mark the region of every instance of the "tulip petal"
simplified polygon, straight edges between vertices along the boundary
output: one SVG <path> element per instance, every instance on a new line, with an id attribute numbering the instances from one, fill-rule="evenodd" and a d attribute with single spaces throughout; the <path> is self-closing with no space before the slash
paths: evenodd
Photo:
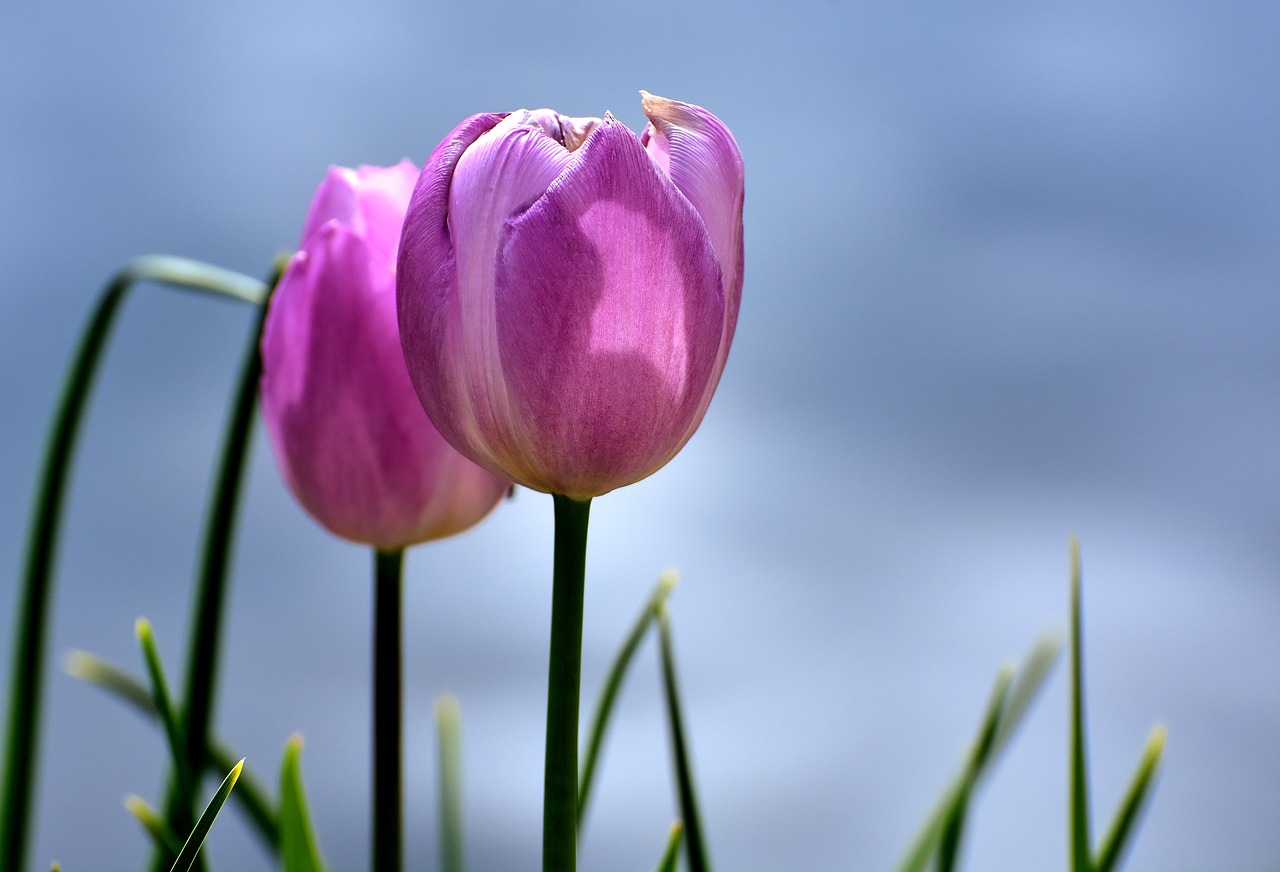
<path id="1" fill-rule="evenodd" d="M 421 402 L 436 425 L 453 444 L 478 463 L 494 468 L 491 446 L 495 440 L 509 442 L 511 436 L 498 422 L 510 420 L 508 398 L 499 354 L 494 309 L 494 265 L 504 221 L 539 197 L 574 157 L 552 134 L 554 113 L 521 111 L 504 116 L 478 116 L 462 126 L 429 160 L 410 205 L 401 251 L 399 285 L 413 291 L 400 294 L 400 315 L 406 358 L 430 353 L 434 359 L 415 368 L 433 373 L 428 379 L 416 378 Z"/>
<path id="2" fill-rule="evenodd" d="M 742 215 L 744 192 L 744 169 L 741 153 L 731 132 L 717 117 L 698 106 L 656 96 L 641 90 L 643 108 L 651 123 L 640 137 L 652 158 L 667 171 L 672 180 L 701 216 L 723 271 L 728 310 L 722 350 L 726 355 L 736 327 L 743 273 Z"/>
<path id="3" fill-rule="evenodd" d="M 725 300 L 720 269 L 698 214 L 645 152 L 636 136 L 608 115 L 541 199 L 505 223 L 495 279 L 497 341 L 510 401 L 524 432 L 505 432 L 507 456 L 501 468 L 521 472 L 513 478 L 531 487 L 573 497 L 597 495 L 648 476 L 673 456 L 693 432 L 717 360 L 725 317 Z"/>
<path id="4" fill-rule="evenodd" d="M 262 410 L 284 478 L 300 503 L 332 532 L 386 550 L 452 534 L 470 526 L 498 500 L 505 483 L 456 455 L 419 409 L 399 346 L 394 311 L 394 279 L 390 259 L 369 249 L 367 238 L 334 220 L 314 230 L 307 247 L 293 258 L 272 300 L 263 342 Z"/>
<path id="5" fill-rule="evenodd" d="M 390 168 L 362 166 L 355 169 L 331 165 L 312 202 L 304 226 L 302 241 L 304 248 L 309 238 L 331 220 L 337 220 L 365 237 L 378 255 L 389 261 L 394 260 L 404 216 L 418 171 L 415 165 L 407 159 Z"/>

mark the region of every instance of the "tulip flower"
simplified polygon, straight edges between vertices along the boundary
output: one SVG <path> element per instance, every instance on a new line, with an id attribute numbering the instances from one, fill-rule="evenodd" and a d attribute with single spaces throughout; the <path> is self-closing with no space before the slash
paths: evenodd
<path id="1" fill-rule="evenodd" d="M 722 372 L 736 325 L 742 282 L 743 164 L 733 136 L 721 121 L 701 107 L 641 93 L 649 124 L 639 137 L 614 118 L 573 118 L 547 110 L 477 115 L 465 120 L 434 150 L 417 182 L 404 225 L 398 268 L 399 325 L 409 372 L 427 414 L 450 442 L 479 465 L 539 491 L 585 500 L 646 477 L 669 462 L 699 426 Z"/>
<path id="2" fill-rule="evenodd" d="M 268 435 L 285 482 L 300 503 L 332 533 L 388 552 L 462 531 L 476 523 L 496 505 L 510 483 L 464 458 L 446 442 L 423 412 L 405 367 L 396 321 L 395 261 L 402 222 L 418 170 L 407 160 L 394 167 L 332 168 L 316 194 L 305 223 L 301 250 L 290 261 L 271 300 L 262 341 L 262 407 Z"/>

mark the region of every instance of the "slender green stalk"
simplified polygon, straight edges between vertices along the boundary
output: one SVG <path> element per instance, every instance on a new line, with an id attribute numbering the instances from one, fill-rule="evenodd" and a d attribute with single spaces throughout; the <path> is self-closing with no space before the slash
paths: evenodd
<path id="1" fill-rule="evenodd" d="M 460 705 L 456 697 L 447 694 L 437 699 L 435 707 L 439 754 L 439 789 L 441 864 L 442 872 L 464 872 L 464 831 L 462 817 L 462 798 Z"/>
<path id="2" fill-rule="evenodd" d="M 641 610 L 610 668 L 593 717 L 588 746 L 582 769 L 578 792 L 577 827 L 581 831 L 599 756 L 616 699 L 635 654 L 649 627 L 678 580 L 674 572 L 663 572 L 656 588 Z"/>
<path id="3" fill-rule="evenodd" d="M 1081 612 L 1081 567 L 1078 541 L 1073 538 L 1071 542 L 1071 601 L 1070 606 L 1071 714 L 1070 793 L 1070 868 L 1075 872 L 1092 872 L 1087 756 L 1085 731 L 1082 623 Z"/>
<path id="4" fill-rule="evenodd" d="M 44 659 L 52 598 L 52 580 L 62 511 L 74 450 L 89 393 L 119 307 L 131 286 L 147 281 L 226 296 L 259 305 L 266 299 L 266 286 L 250 277 L 196 262 L 174 257 L 148 256 L 135 259 L 117 274 L 104 289 L 84 329 L 62 387 L 60 400 L 46 443 L 44 459 L 31 517 L 19 604 L 14 613 L 15 639 L 9 687 L 7 738 L 2 800 L 0 804 L 0 872 L 20 872 L 24 869 L 30 816 L 35 801 L 35 774 Z"/>
<path id="5" fill-rule="evenodd" d="M 555 533 L 544 789 L 543 872 L 575 872 L 578 786 L 578 729 L 586 549 L 590 501 L 576 501 L 562 495 L 554 495 Z"/>
<path id="6" fill-rule="evenodd" d="M 403 549 L 389 552 L 375 551 L 374 565 L 373 691 L 372 872 L 400 872 L 403 866 L 402 753 L 402 595 Z"/>
<path id="7" fill-rule="evenodd" d="M 711 868 L 703 835 L 691 764 L 689 758 L 675 668 L 675 661 L 668 614 L 665 606 L 660 606 L 657 616 L 663 677 L 682 822 L 690 872 L 710 872 Z"/>

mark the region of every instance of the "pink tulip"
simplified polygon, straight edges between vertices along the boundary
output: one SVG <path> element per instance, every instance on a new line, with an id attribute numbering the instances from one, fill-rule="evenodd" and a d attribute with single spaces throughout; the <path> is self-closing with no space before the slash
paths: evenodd
<path id="1" fill-rule="evenodd" d="M 413 192 L 400 247 L 398 285 L 399 324 L 410 375 L 431 419 L 450 442 L 478 464 L 537 490 L 584 500 L 641 479 L 667 464 L 699 426 L 721 375 L 735 329 L 742 286 L 743 165 L 735 140 L 723 123 L 702 108 L 641 92 L 649 124 L 638 137 L 607 112 L 604 118 L 574 118 L 543 110 L 472 116 L 456 128 L 432 153 Z"/>
<path id="2" fill-rule="evenodd" d="M 496 504 L 510 483 L 468 461 L 448 444 L 424 414 L 406 370 L 396 323 L 395 261 L 401 226 L 418 169 L 406 160 L 395 167 L 332 168 L 315 195 L 305 225 L 301 250 L 292 258 L 272 298 L 263 335 L 262 409 L 268 435 L 284 480 L 299 502 L 324 526 L 337 535 L 387 551 L 457 533 L 480 521 Z"/>

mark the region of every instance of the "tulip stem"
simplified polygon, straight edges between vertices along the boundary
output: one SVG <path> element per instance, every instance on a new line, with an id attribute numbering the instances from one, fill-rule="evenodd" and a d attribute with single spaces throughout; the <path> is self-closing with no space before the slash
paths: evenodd
<path id="1" fill-rule="evenodd" d="M 400 872 L 403 866 L 402 785 L 402 583 L 404 551 L 375 551 L 374 570 L 373 685 L 372 872 Z"/>
<path id="2" fill-rule="evenodd" d="M 555 535 L 544 793 L 543 872 L 576 872 L 577 793 L 578 787 L 578 732 L 585 565 L 590 500 L 578 501 L 554 494 Z"/>

